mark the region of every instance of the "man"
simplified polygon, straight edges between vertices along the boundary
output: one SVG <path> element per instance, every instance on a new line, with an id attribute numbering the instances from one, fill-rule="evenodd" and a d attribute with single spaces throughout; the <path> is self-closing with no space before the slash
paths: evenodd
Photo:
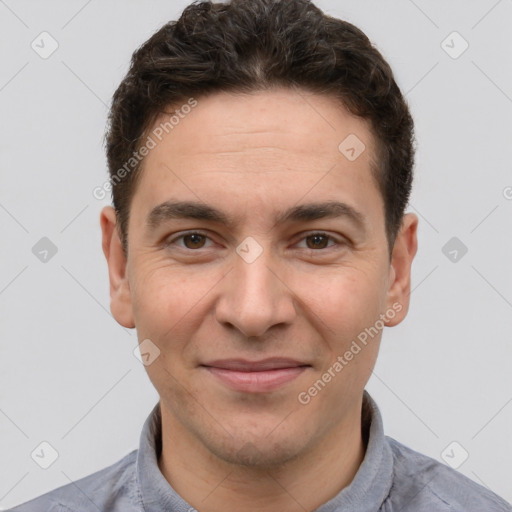
<path id="1" fill-rule="evenodd" d="M 387 63 L 362 32 L 351 24 L 328 17 L 307 0 L 234 0 L 229 4 L 196 3 L 188 7 L 177 22 L 166 24 L 134 54 L 130 70 L 113 97 L 107 136 L 107 151 L 114 206 L 102 210 L 103 249 L 108 263 L 112 314 L 122 326 L 137 329 L 142 358 L 160 399 L 144 425 L 139 449 L 109 467 L 13 509 L 20 511 L 285 511 L 416 511 L 512 511 L 504 500 L 456 471 L 385 436 L 379 408 L 364 388 L 374 367 L 384 326 L 395 326 L 405 318 L 409 305 L 411 263 L 417 251 L 417 215 L 405 212 L 411 189 L 414 154 L 412 119 Z"/>

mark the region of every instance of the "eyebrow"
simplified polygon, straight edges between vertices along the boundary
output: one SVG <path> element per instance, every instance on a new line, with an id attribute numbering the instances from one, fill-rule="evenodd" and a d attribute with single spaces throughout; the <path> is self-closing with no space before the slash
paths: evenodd
<path id="1" fill-rule="evenodd" d="M 207 204 L 194 201 L 166 201 L 152 209 L 147 217 L 146 224 L 151 229 L 155 229 L 168 220 L 179 219 L 194 219 L 223 224 L 232 229 L 236 223 L 235 218 Z M 366 218 L 362 213 L 346 203 L 335 201 L 304 204 L 292 207 L 278 215 L 276 219 L 276 224 L 281 224 L 293 222 L 305 222 L 329 218 L 339 218 L 344 217 L 351 221 L 364 232 L 366 225 Z"/>

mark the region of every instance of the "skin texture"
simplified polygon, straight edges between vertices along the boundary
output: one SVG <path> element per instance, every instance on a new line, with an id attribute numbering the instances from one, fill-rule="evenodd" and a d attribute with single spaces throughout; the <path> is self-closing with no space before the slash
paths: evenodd
<path id="1" fill-rule="evenodd" d="M 145 369 L 161 398 L 163 445 L 159 466 L 166 479 L 184 499 L 201 512 L 233 510 L 284 511 L 314 510 L 350 483 L 363 460 L 365 447 L 361 435 L 362 393 L 376 362 L 382 330 L 305 405 L 298 401 L 298 394 L 308 390 L 348 349 L 359 334 L 385 315 L 385 326 L 398 325 L 406 315 L 409 303 L 411 265 L 417 249 L 417 215 L 406 213 L 390 262 L 385 231 L 384 203 L 369 169 L 375 145 L 367 122 L 350 114 L 332 98 L 290 89 L 278 89 L 246 95 L 219 93 L 198 99 L 198 104 L 145 158 L 143 172 L 132 201 L 128 232 L 128 259 L 123 256 L 113 208 L 105 207 L 101 214 L 103 246 L 109 269 L 112 314 L 123 327 L 136 327 L 139 341 L 149 338 L 160 350 L 160 356 Z M 241 358 L 253 361 L 276 356 L 291 358 L 309 365 L 297 378 L 267 393 L 254 393 L 232 390 L 200 365 L 215 359 Z M 232 227 L 206 220 L 170 219 L 152 231 L 145 221 L 151 209 L 167 200 L 192 200 L 206 203 L 237 219 Z M 277 215 L 296 205 L 335 200 L 347 203 L 365 216 L 364 230 L 345 217 L 277 224 Z M 355 161 L 349 161 L 337 148 L 349 134 L 355 134 L 367 147 Z M 235 250 L 248 237 L 255 239 L 263 251 L 256 260 L 248 264 Z M 177 238 L 188 230 L 199 230 L 206 238 Z M 331 236 L 317 246 L 310 236 L 319 231 Z M 385 313 L 395 305 L 393 319 Z"/>

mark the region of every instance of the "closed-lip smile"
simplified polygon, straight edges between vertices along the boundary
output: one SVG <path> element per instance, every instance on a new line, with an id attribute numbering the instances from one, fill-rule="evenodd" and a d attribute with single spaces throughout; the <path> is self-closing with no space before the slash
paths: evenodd
<path id="1" fill-rule="evenodd" d="M 212 375 L 231 388 L 238 391 L 254 393 L 269 392 L 276 389 L 293 380 L 312 365 L 291 358 L 275 357 L 260 360 L 252 361 L 245 359 L 224 359 L 211 361 L 200 366 L 204 368 Z"/>

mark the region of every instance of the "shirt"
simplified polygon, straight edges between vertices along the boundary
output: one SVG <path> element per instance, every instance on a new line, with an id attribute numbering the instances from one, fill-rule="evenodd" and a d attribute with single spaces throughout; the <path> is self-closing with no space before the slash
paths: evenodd
<path id="1" fill-rule="evenodd" d="M 384 434 L 381 414 L 377 405 L 365 389 L 362 410 L 362 431 L 366 431 L 366 449 L 364 459 L 351 483 L 330 500 L 317 508 L 317 512 L 512 512 L 512 506 L 494 493 L 443 463 L 415 451 Z M 145 422 L 140 438 L 139 447 L 114 464 L 76 481 L 58 488 L 12 509 L 13 512 L 197 512 L 170 485 L 159 470 L 158 459 L 161 449 L 161 426 L 160 403 L 156 404 Z"/>

